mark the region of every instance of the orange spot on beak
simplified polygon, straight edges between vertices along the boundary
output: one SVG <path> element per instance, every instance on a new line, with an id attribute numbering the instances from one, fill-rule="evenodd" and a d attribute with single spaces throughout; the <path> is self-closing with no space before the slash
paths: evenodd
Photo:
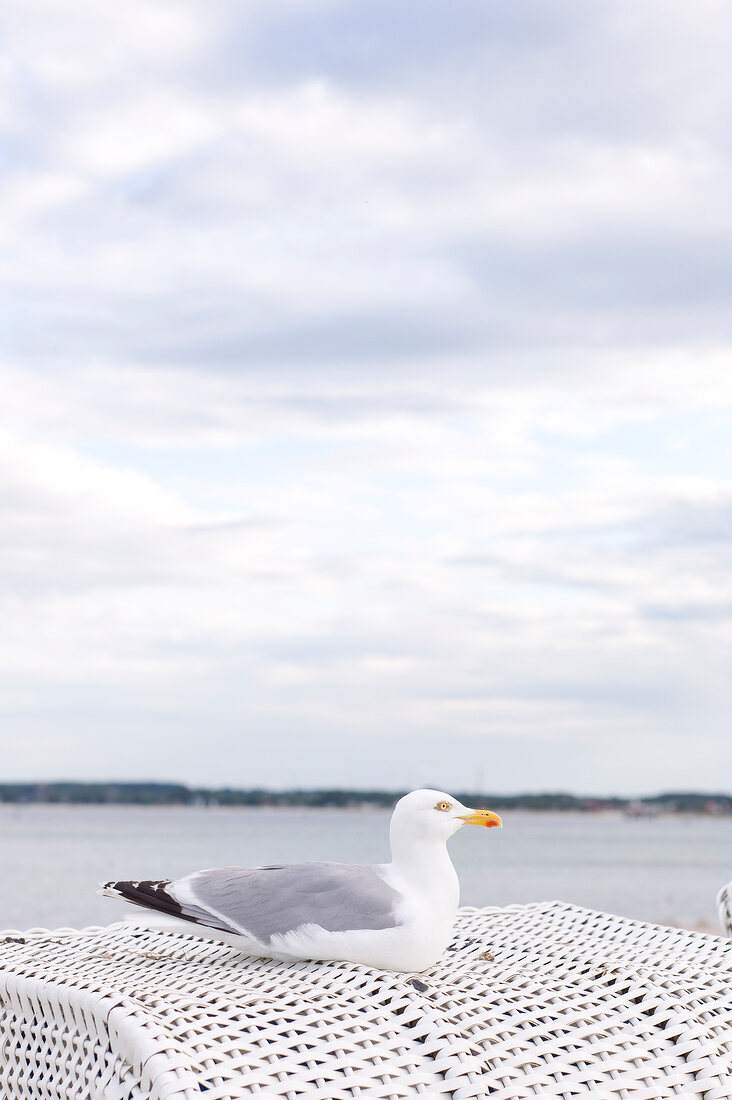
<path id="1" fill-rule="evenodd" d="M 463 815 L 462 820 L 469 824 L 480 825 L 489 828 L 502 826 L 502 821 L 499 815 L 491 811 L 483 810 L 470 810 L 467 815 Z"/>

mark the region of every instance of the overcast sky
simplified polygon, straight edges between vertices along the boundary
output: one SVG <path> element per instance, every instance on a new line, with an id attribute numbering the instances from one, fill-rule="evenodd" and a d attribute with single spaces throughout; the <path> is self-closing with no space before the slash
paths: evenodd
<path id="1" fill-rule="evenodd" d="M 675 788 L 732 789 L 732 205 L 732 9 L 720 0 L 326 2 L 322 0 L 128 0 L 123 4 L 22 0 L 3 6 L 0 112 L 2 184 L 0 515 L 0 778 L 147 778 L 242 786 L 330 785 L 636 793 Z"/>

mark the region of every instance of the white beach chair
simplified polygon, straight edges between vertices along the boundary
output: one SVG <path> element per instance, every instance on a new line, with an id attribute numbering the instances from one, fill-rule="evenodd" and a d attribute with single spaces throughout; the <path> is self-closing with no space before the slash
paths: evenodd
<path id="1" fill-rule="evenodd" d="M 717 904 L 720 923 L 724 935 L 728 937 L 732 937 L 732 881 L 723 887 L 719 892 L 717 896 Z"/>
<path id="2" fill-rule="evenodd" d="M 241 957 L 234 949 L 174 933 L 116 925 L 106 928 L 0 934 L 0 1097 L 7 1100 L 198 1100 L 235 1100 L 257 1096 L 264 1100 L 407 1100 L 412 1097 L 471 1100 L 557 1100 L 592 1093 L 603 1100 L 732 1099 L 732 940 L 662 927 L 560 903 L 459 910 L 454 941 L 438 965 L 417 976 L 380 971 L 349 963 L 285 963 Z"/>

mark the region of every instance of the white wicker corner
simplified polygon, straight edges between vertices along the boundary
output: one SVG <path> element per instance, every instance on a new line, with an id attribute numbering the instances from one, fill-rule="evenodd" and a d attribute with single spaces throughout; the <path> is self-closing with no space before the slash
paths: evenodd
<path id="1" fill-rule="evenodd" d="M 0 934 L 0 1096 L 6 1100 L 170 1100 L 301 1097 L 311 1100 L 404 1100 L 413 1096 L 519 1100 L 524 1097 L 567 1098 L 593 1093 L 604 1100 L 657 1100 L 668 1097 L 732 1100 L 732 942 L 716 937 L 648 924 L 559 903 L 459 911 L 454 942 L 439 965 L 418 976 L 400 975 L 351 964 L 285 964 L 241 957 L 233 949 L 180 935 L 114 925 L 108 928 Z"/>

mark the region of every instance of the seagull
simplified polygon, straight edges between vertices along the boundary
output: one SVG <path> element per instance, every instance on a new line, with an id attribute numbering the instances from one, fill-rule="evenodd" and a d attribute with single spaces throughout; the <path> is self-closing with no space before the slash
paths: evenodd
<path id="1" fill-rule="evenodd" d="M 232 944 L 244 954 L 290 962 L 298 960 L 347 961 L 379 969 L 401 972 L 421 972 L 436 963 L 449 943 L 459 898 L 459 882 L 445 843 L 465 823 L 493 828 L 503 825 L 500 817 L 491 811 L 470 809 L 445 792 L 421 788 L 406 795 L 396 803 L 390 823 L 391 863 L 366 865 L 321 862 L 257 867 L 225 867 L 202 870 L 175 880 L 106 882 L 100 889 L 102 895 L 123 899 L 164 915 L 163 926 Z"/>

